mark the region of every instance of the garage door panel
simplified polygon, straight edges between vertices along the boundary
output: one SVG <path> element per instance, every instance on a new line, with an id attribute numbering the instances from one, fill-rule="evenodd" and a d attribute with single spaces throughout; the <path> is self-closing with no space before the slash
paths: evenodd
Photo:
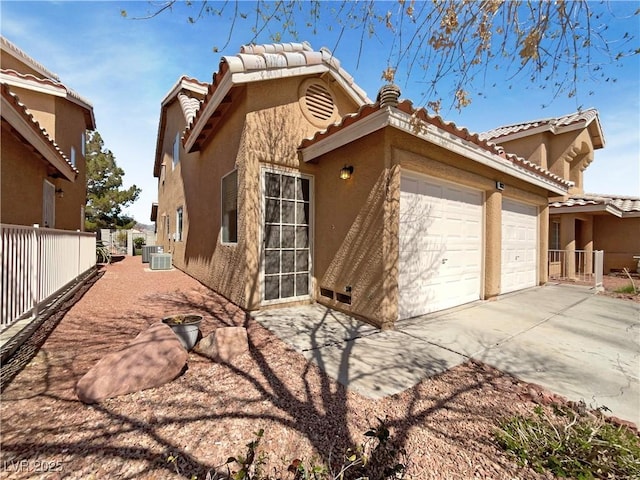
<path id="1" fill-rule="evenodd" d="M 502 212 L 502 232 L 501 293 L 506 293 L 537 285 L 538 236 L 537 213 L 537 207 L 510 200 L 504 198 Z"/>
<path id="2" fill-rule="evenodd" d="M 399 318 L 409 318 L 480 299 L 482 231 L 482 193 L 430 180 L 403 177 L 401 183 L 399 289 Z M 411 218 L 412 224 L 408 225 L 407 218 Z"/>

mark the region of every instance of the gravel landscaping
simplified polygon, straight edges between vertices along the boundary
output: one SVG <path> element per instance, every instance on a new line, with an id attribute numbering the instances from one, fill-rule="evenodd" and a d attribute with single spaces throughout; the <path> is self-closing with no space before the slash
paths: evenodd
<path id="1" fill-rule="evenodd" d="M 483 364 L 468 362 L 391 397 L 373 401 L 349 391 L 250 318 L 243 311 L 178 270 L 150 272 L 135 256 L 102 268 L 99 277 L 60 318 L 51 318 L 57 324 L 37 353 L 4 390 L 0 407 L 2 478 L 137 479 L 204 478 L 231 457 L 246 453 L 246 444 L 255 439 L 254 432 L 265 429 L 260 449 L 267 454 L 267 468 L 284 470 L 295 457 L 314 463 L 338 462 L 347 447 L 365 442 L 364 433 L 382 417 L 390 428 L 392 436 L 408 453 L 407 479 L 467 479 L 471 478 L 520 479 L 554 478 L 517 465 L 495 445 L 492 434 L 499 418 L 533 412 L 532 387 Z M 201 327 L 204 336 L 221 326 L 246 326 L 251 351 L 230 364 L 216 363 L 194 353 L 189 354 L 188 369 L 177 379 L 161 387 L 115 398 L 90 406 L 80 403 L 74 393 L 74 384 L 104 355 L 124 346 L 149 325 L 172 313 L 195 312 L 205 316 Z M 170 456 L 177 458 L 175 463 L 167 461 Z"/>

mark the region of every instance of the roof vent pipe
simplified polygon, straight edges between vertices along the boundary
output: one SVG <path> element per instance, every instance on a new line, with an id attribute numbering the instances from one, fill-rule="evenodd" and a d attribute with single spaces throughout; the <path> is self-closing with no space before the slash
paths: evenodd
<path id="1" fill-rule="evenodd" d="M 387 84 L 382 86 L 378 94 L 377 99 L 380 108 L 391 107 L 397 107 L 399 103 L 399 97 L 401 92 L 398 86 L 394 84 Z"/>

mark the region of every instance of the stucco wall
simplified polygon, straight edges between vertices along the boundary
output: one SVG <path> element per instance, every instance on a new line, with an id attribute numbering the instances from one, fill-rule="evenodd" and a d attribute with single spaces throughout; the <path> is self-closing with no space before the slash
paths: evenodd
<path id="1" fill-rule="evenodd" d="M 76 148 L 76 167 L 79 173 L 73 182 L 62 177 L 56 178 L 47 175 L 47 162 L 31 149 L 24 146 L 18 139 L 3 128 L 2 135 L 2 202 L 3 222 L 31 225 L 35 223 L 42 224 L 43 180 L 46 179 L 63 192 L 62 196 L 55 194 L 55 224 L 51 226 L 58 229 L 75 230 L 84 230 L 84 219 L 80 216 L 86 201 L 86 166 L 82 151 L 82 134 L 85 130 L 83 110 L 63 99 L 42 99 L 42 95 L 32 95 L 31 100 L 37 105 L 43 105 L 54 110 L 60 128 L 55 128 L 53 123 L 49 128 L 59 134 L 55 138 L 56 143 L 69 159 L 71 144 Z M 29 112 L 40 122 L 41 118 L 48 122 L 55 117 L 49 112 L 40 112 L 29 104 Z"/>
<path id="2" fill-rule="evenodd" d="M 2 147 L 2 159 L 0 166 L 1 222 L 8 224 L 27 225 L 42 224 L 42 205 L 43 179 L 47 177 L 46 166 L 45 162 L 34 155 L 33 151 L 27 148 L 21 143 L 6 129 L 3 121 L 1 141 Z"/>
<path id="3" fill-rule="evenodd" d="M 86 163 L 82 144 L 86 127 L 84 112 L 80 107 L 64 99 L 58 98 L 55 105 L 56 113 L 56 143 L 70 161 L 71 159 L 71 148 L 75 148 L 75 167 L 79 171 L 74 182 L 58 178 L 57 182 L 64 193 L 63 197 L 56 200 L 56 228 L 72 230 L 84 230 L 84 219 L 80 217 L 82 208 L 86 203 L 87 182 L 86 171 Z"/>
<path id="4" fill-rule="evenodd" d="M 594 249 L 599 250 L 604 250 L 604 272 L 606 273 L 612 270 L 620 270 L 625 267 L 632 271 L 636 270 L 638 261 L 632 257 L 640 255 L 640 217 L 636 218 L 626 218 L 622 219 L 611 215 L 594 215 L 593 236 L 593 241 Z"/>
<path id="5" fill-rule="evenodd" d="M 163 186 L 160 181 L 158 199 L 158 241 L 166 250 L 173 252 L 173 264 L 244 308 L 253 309 L 260 307 L 262 297 L 260 276 L 262 208 L 261 201 L 261 174 L 263 166 L 296 170 L 298 166 L 297 148 L 304 136 L 310 136 L 320 128 L 309 122 L 298 105 L 300 85 L 305 78 L 291 78 L 249 84 L 232 90 L 233 103 L 203 145 L 202 150 L 182 157 L 176 169 L 172 170 L 172 149 L 176 131 L 184 129 L 184 118 L 176 102 L 168 107 L 164 143 L 162 147 L 166 178 Z M 238 172 L 238 242 L 233 244 L 221 242 L 221 178 L 231 172 L 236 167 Z M 184 205 L 183 242 L 167 242 L 162 214 L 169 215 L 171 233 L 175 232 L 175 211 L 179 205 Z M 338 116 L 355 110 L 356 106 L 337 89 L 327 85 L 335 96 Z"/>
<path id="6" fill-rule="evenodd" d="M 391 226 L 385 223 L 390 175 L 385 166 L 385 148 L 384 135 L 370 135 L 318 158 L 317 164 L 303 165 L 302 170 L 313 174 L 315 179 L 315 194 L 314 275 L 317 280 L 316 297 L 318 301 L 327 305 L 365 318 L 380 328 L 392 321 L 386 302 L 388 292 L 385 283 L 385 267 L 383 255 L 384 240 Z M 340 170 L 346 163 L 355 169 L 350 180 L 339 179 Z M 338 300 L 337 293 L 351 297 L 351 304 Z M 320 288 L 334 292 L 333 299 L 320 294 Z"/>

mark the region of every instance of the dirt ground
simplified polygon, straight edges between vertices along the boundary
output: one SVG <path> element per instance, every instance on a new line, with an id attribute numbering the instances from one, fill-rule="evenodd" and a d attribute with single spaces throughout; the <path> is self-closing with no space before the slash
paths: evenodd
<path id="1" fill-rule="evenodd" d="M 620 299 L 632 301 L 640 303 L 640 275 L 637 274 L 633 275 L 631 280 L 625 274 L 619 273 L 621 274 L 612 274 L 603 276 L 603 284 L 604 290 L 601 294 Z M 634 284 L 638 293 L 635 294 L 631 293 L 619 293 L 615 290 L 629 286 L 633 280 Z"/>
<path id="2" fill-rule="evenodd" d="M 265 429 L 260 448 L 266 455 L 265 470 L 283 469 L 297 457 L 308 463 L 340 464 L 346 448 L 366 441 L 365 432 L 384 418 L 394 441 L 407 451 L 407 479 L 533 479 L 554 478 L 517 465 L 494 444 L 493 433 L 499 420 L 512 415 L 532 413 L 538 393 L 530 386 L 483 364 L 469 362 L 423 382 L 399 394 L 373 401 L 348 390 L 247 316 L 242 310 L 179 271 L 148 271 L 137 256 L 102 268 L 98 279 L 59 314 L 50 318 L 44 330 L 51 332 L 41 345 L 26 345 L 21 359 L 31 350 L 33 357 L 4 390 L 0 404 L 2 479 L 137 479 L 206 478 L 230 457 L 246 453 L 246 444 L 255 439 L 254 432 Z M 231 363 L 216 363 L 190 352 L 187 372 L 164 386 L 110 399 L 96 405 L 83 405 L 74 394 L 74 385 L 103 355 L 123 347 L 149 325 L 172 313 L 198 312 L 205 317 L 201 327 L 203 336 L 222 326 L 246 326 L 251 350 Z"/>

